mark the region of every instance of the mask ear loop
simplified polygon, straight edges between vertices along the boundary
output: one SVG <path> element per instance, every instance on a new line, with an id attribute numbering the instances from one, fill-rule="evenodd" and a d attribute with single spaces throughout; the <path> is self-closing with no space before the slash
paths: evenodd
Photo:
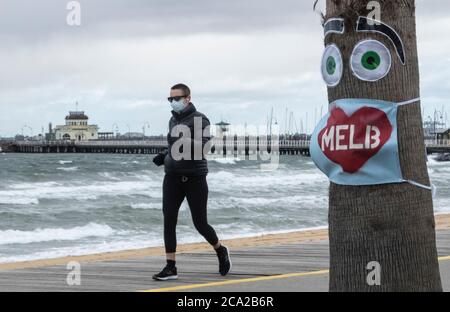
<path id="1" fill-rule="evenodd" d="M 436 199 L 437 189 L 436 185 L 432 184 L 431 185 L 431 186 L 424 185 L 411 180 L 402 180 L 405 182 L 420 188 L 428 190 L 432 192 L 432 196 L 433 200 L 435 197 Z"/>
<path id="2" fill-rule="evenodd" d="M 397 106 L 402 106 L 406 105 L 413 104 L 420 101 L 421 100 L 420 97 L 406 101 L 397 103 Z"/>
<path id="3" fill-rule="evenodd" d="M 431 182 L 431 185 L 429 186 L 410 180 L 402 180 L 405 182 L 415 186 L 421 188 L 428 190 L 432 192 L 432 197 L 435 198 L 436 196 L 437 191 L 437 187 L 433 184 Z M 398 106 L 402 106 L 406 105 L 413 104 L 420 101 L 420 98 L 416 98 L 414 99 L 398 103 L 397 104 Z"/>

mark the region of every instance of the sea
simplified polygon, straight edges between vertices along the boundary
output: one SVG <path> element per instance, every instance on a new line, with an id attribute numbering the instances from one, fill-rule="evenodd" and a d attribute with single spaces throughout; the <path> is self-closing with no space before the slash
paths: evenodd
<path id="1" fill-rule="evenodd" d="M 80 255 L 143 248 L 163 245 L 162 184 L 164 173 L 163 168 L 154 166 L 151 155 L 98 154 L 13 154 L 0 154 L 0 263 L 53 258 L 72 255 Z M 281 156 L 278 169 L 273 171 L 261 170 L 261 162 L 234 158 L 221 158 L 210 161 L 208 179 L 209 186 L 208 219 L 221 239 L 255 236 L 272 233 L 283 233 L 301 230 L 327 227 L 328 180 L 314 165 L 310 158 L 301 156 Z M 429 174 L 437 189 L 434 206 L 436 213 L 450 213 L 450 164 L 429 158 Z M 188 205 L 184 201 L 180 210 L 177 231 L 178 243 L 205 241 L 194 229 Z"/>

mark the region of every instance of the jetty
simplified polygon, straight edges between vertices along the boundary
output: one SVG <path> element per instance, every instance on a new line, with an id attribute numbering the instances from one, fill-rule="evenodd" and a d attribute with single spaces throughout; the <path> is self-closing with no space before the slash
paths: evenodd
<path id="1" fill-rule="evenodd" d="M 450 153 L 450 140 L 426 140 L 425 142 L 428 154 L 434 154 L 438 153 L 441 154 L 445 154 Z"/>
<path id="2" fill-rule="evenodd" d="M 16 152 L 17 150 L 16 141 L 10 140 L 0 140 L 0 151 L 1 153 L 12 152 Z"/>
<path id="3" fill-rule="evenodd" d="M 179 279 L 166 282 L 153 281 L 151 276 L 165 265 L 164 248 L 160 247 L 83 256 L 0 264 L 0 292 L 17 291 L 67 291 L 71 292 L 94 291 L 117 291 L 172 292 L 176 291 L 189 292 L 193 291 L 228 292 L 276 292 L 285 291 L 289 292 L 328 291 L 329 248 L 328 244 L 327 229 L 313 230 L 228 240 L 223 243 L 230 248 L 233 266 L 229 275 L 222 277 L 218 272 L 217 258 L 211 247 L 204 243 L 194 243 L 179 246 L 177 260 Z M 437 215 L 436 220 L 439 261 L 444 291 L 450 291 L 450 215 Z"/>
<path id="4" fill-rule="evenodd" d="M 160 139 L 144 140 L 103 140 L 81 141 L 12 141 L 0 143 L 0 147 L 5 152 L 28 153 L 105 153 L 128 154 L 156 154 L 167 148 L 167 143 L 165 137 Z M 216 153 L 219 151 L 224 155 L 230 154 L 243 155 L 249 155 L 263 151 L 272 152 L 282 155 L 299 155 L 310 156 L 310 140 L 282 139 L 276 141 L 245 138 L 245 139 L 221 139 L 214 138 L 212 144 L 212 151 Z M 426 140 L 425 143 L 428 154 L 443 154 L 450 153 L 450 140 Z"/>
<path id="5" fill-rule="evenodd" d="M 157 140 L 103 140 L 81 141 L 66 141 L 62 140 L 56 141 L 15 141 L 8 149 L 18 153 L 105 153 L 128 154 L 156 154 L 167 148 L 167 141 L 165 137 Z M 275 152 L 284 155 L 302 155 L 309 156 L 309 148 L 310 142 L 306 140 L 277 140 L 279 141 L 264 140 L 257 138 L 252 139 L 248 138 L 241 140 L 234 138 L 229 139 L 223 138 L 218 139 L 213 138 L 211 152 L 226 155 L 228 154 L 247 155 L 262 152 L 266 152 L 270 153 Z"/>

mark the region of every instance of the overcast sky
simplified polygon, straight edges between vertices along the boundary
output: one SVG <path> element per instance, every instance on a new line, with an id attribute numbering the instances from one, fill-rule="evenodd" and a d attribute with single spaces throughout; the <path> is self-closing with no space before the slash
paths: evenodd
<path id="1" fill-rule="evenodd" d="M 151 134 L 166 133 L 170 111 L 167 99 L 169 87 L 182 81 L 192 87 L 194 104 L 215 123 L 223 119 L 235 124 L 265 124 L 272 106 L 275 111 L 275 117 L 284 129 L 285 109 L 293 111 L 298 129 L 302 118 L 305 126 L 307 112 L 309 131 L 313 128 L 314 118 L 327 104 L 326 88 L 320 76 L 320 61 L 323 50 L 323 33 L 318 15 L 312 11 L 312 0 L 81 0 L 81 26 L 67 26 L 67 0 L 0 0 L 0 136 L 11 136 L 21 132 L 25 124 L 32 128 L 34 134 L 40 133 L 43 126 L 47 132 L 48 123 L 62 124 L 69 110 L 75 110 L 75 101 L 103 131 L 112 131 L 115 122 L 122 133 L 129 131 L 141 132 L 144 124 L 149 122 Z M 450 37 L 448 33 L 450 22 L 450 4 L 447 0 L 423 0 L 417 0 L 419 49 L 423 103 L 427 115 L 447 104 L 450 97 Z M 31 134 L 29 128 L 24 129 L 25 134 Z"/>

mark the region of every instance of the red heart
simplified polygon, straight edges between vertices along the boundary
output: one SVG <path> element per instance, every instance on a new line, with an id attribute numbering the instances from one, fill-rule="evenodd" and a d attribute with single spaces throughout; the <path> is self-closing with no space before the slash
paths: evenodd
<path id="1" fill-rule="evenodd" d="M 326 126 L 318 135 L 319 146 L 328 159 L 340 165 L 345 172 L 352 174 L 358 172 L 368 160 L 378 153 L 390 138 L 393 131 L 393 128 L 385 112 L 376 108 L 364 107 L 358 110 L 349 117 L 345 113 L 341 108 L 335 107 L 331 112 Z"/>

